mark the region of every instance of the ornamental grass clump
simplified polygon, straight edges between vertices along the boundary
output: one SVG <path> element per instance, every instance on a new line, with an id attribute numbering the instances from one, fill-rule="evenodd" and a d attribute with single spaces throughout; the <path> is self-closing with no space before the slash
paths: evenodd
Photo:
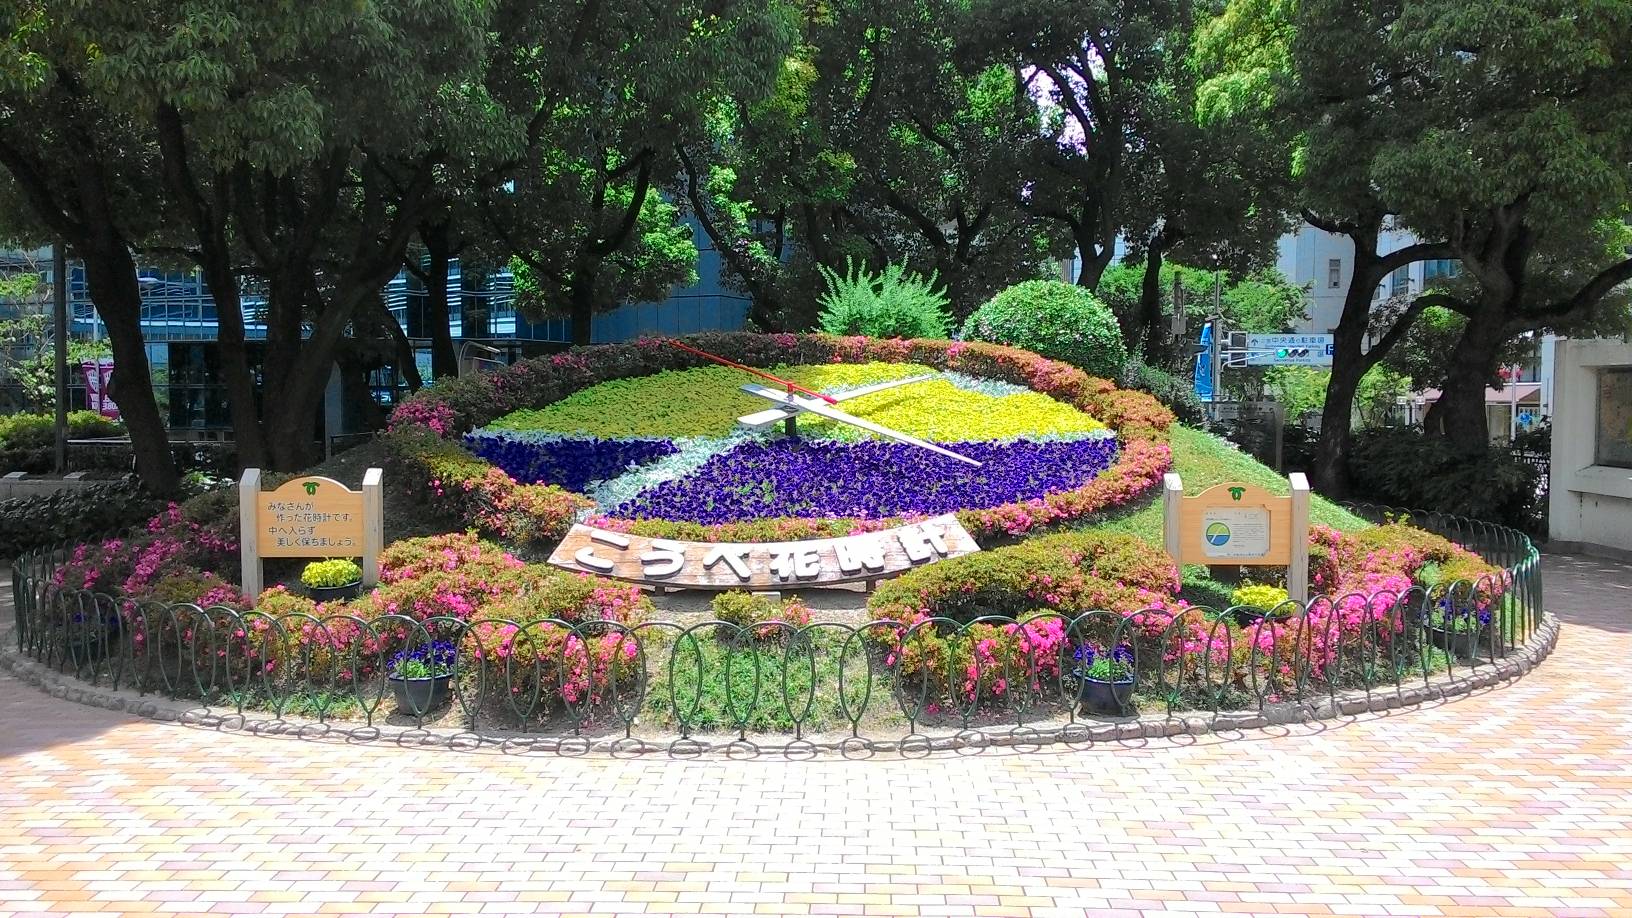
<path id="1" fill-rule="evenodd" d="M 309 563 L 304 568 L 301 575 L 301 581 L 304 586 L 314 589 L 320 589 L 344 587 L 357 583 L 361 580 L 362 570 L 358 564 L 349 559 L 329 559 Z"/>
<path id="2" fill-rule="evenodd" d="M 947 338 L 950 327 L 949 300 L 933 272 L 927 277 L 907 272 L 905 265 L 890 263 L 878 275 L 867 271 L 863 266 L 847 258 L 844 274 L 840 274 L 825 266 L 817 266 L 829 288 L 817 298 L 822 308 L 818 321 L 823 331 L 836 335 L 860 335 L 882 339 Z"/>

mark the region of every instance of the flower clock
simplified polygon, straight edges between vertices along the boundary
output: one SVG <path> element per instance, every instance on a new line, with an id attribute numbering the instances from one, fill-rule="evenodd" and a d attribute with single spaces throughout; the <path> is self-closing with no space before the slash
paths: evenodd
<path id="1" fill-rule="evenodd" d="M 1173 418 L 1158 402 L 1026 352 L 993 346 L 804 336 L 737 336 L 709 340 L 710 350 L 660 341 L 575 352 L 548 361 L 549 370 L 580 369 L 588 384 L 552 400 L 543 397 L 505 412 L 477 412 L 461 441 L 470 452 L 501 470 L 519 486 L 553 486 L 583 495 L 579 517 L 601 528 L 707 541 L 747 541 L 842 535 L 953 512 L 973 535 L 1019 536 L 1037 527 L 1076 520 L 1147 493 L 1171 464 L 1164 435 Z M 401 418 L 438 417 L 444 436 L 458 426 L 458 411 L 410 403 Z M 488 380 L 501 404 L 512 387 L 524 388 L 543 367 L 511 368 L 518 381 Z"/>

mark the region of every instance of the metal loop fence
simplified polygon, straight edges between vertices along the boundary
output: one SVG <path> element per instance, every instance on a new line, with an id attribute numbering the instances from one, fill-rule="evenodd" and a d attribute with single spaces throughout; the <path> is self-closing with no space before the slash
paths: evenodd
<path id="1" fill-rule="evenodd" d="M 1213 717 L 1336 700 L 1341 693 L 1403 692 L 1410 684 L 1457 678 L 1509 656 L 1541 626 L 1540 554 L 1522 532 L 1489 523 L 1432 513 L 1356 504 L 1349 509 L 1376 522 L 1402 520 L 1438 533 L 1477 552 L 1501 572 L 1493 576 L 1370 594 L 1350 593 L 1284 601 L 1274 609 L 1153 606 L 1130 615 L 1101 610 L 844 622 L 734 624 L 726 622 L 529 620 L 262 612 L 128 599 L 71 587 L 56 576 L 74 547 L 62 544 L 19 558 L 12 568 L 18 652 L 91 684 L 198 703 L 213 709 L 329 723 L 449 727 L 474 734 L 546 736 L 575 743 L 667 739 L 672 752 L 701 750 L 705 736 L 751 746 L 809 746 L 813 738 L 918 752 L 943 739 L 1027 738 L 1048 727 L 1061 736 L 1085 735 L 1088 725 L 1144 716 Z"/>

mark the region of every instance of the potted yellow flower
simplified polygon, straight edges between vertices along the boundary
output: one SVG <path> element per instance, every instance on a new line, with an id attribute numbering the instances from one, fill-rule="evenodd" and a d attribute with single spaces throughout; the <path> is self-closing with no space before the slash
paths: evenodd
<path id="1" fill-rule="evenodd" d="M 302 584 L 313 600 L 320 602 L 340 601 L 354 599 L 361 595 L 361 581 L 362 571 L 359 565 L 349 559 L 330 559 L 308 563 L 301 574 Z"/>

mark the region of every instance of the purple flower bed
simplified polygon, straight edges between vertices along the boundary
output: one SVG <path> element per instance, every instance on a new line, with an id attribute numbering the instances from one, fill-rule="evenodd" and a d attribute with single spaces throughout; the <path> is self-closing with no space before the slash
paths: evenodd
<path id="1" fill-rule="evenodd" d="M 558 485 L 572 491 L 582 491 L 592 482 L 613 478 L 624 473 L 629 467 L 642 465 L 678 451 L 671 441 L 664 439 L 603 439 L 587 437 L 554 437 L 546 439 L 528 439 L 497 435 L 474 436 L 466 435 L 465 445 L 477 456 L 497 466 L 519 482 L 528 484 L 543 483 Z"/>
<path id="2" fill-rule="evenodd" d="M 1110 467 L 1118 451 L 1114 438 L 1061 441 L 967 442 L 947 445 L 949 449 L 984 463 L 979 469 L 903 444 L 879 441 L 852 443 L 784 439 L 746 443 L 709 460 L 689 476 L 663 483 L 614 509 L 610 516 L 638 519 L 663 519 L 708 524 L 737 522 L 769 517 L 885 517 L 909 514 L 931 515 L 965 509 L 983 509 L 1081 486 Z"/>

